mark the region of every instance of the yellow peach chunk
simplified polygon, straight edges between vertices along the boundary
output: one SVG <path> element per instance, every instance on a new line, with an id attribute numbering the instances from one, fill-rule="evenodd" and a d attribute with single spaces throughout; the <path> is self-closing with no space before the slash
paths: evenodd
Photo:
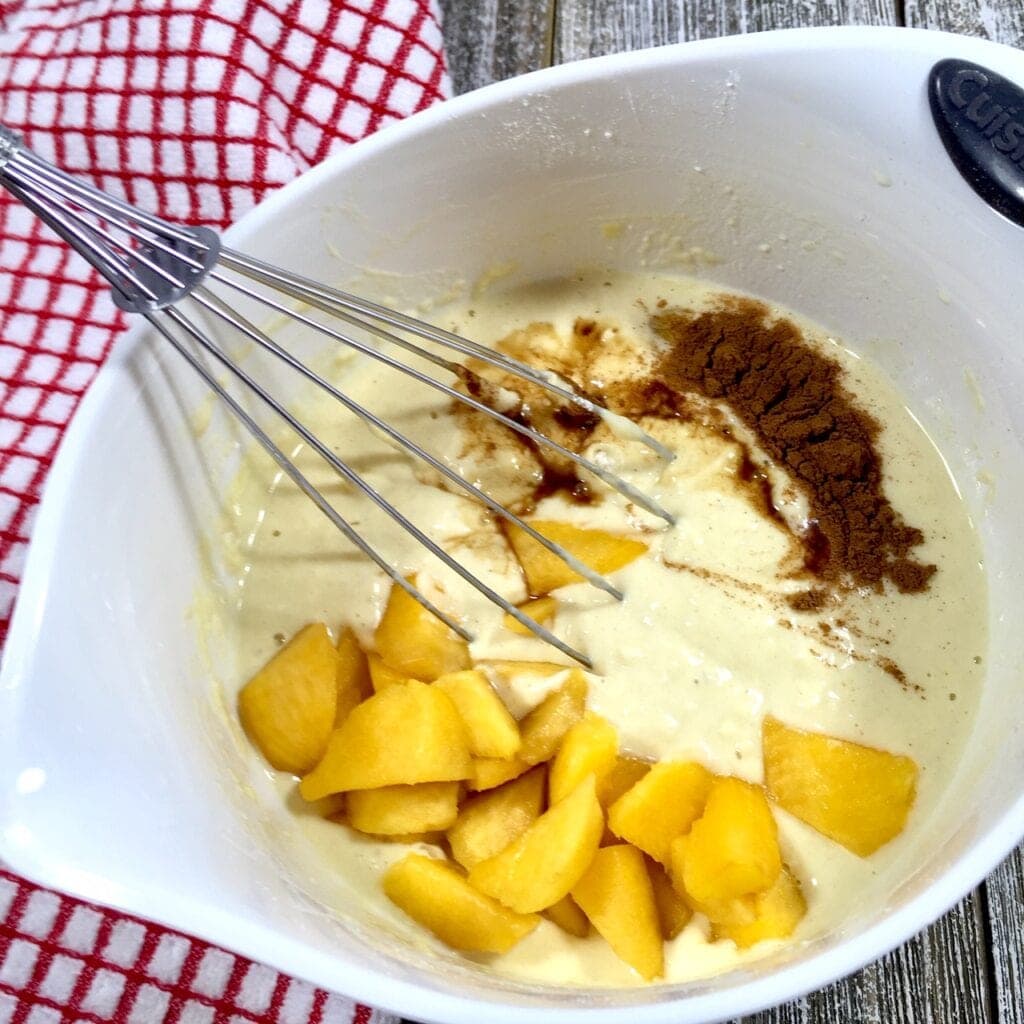
<path id="1" fill-rule="evenodd" d="M 577 904 L 572 900 L 571 896 L 566 896 L 550 907 L 543 911 L 543 915 L 568 934 L 580 938 L 586 938 L 590 931 L 590 923 L 587 917 Z"/>
<path id="2" fill-rule="evenodd" d="M 753 896 L 749 895 L 725 899 L 712 899 L 700 901 L 687 892 L 683 883 L 686 857 L 689 841 L 689 835 L 676 837 L 671 844 L 670 863 L 670 877 L 674 890 L 686 906 L 693 912 L 703 914 L 712 925 L 738 925 L 751 923 L 754 919 Z"/>
<path id="3" fill-rule="evenodd" d="M 714 939 L 732 939 L 741 950 L 768 939 L 784 939 L 791 936 L 806 912 L 806 903 L 799 883 L 787 867 L 783 867 L 775 883 L 767 890 L 752 897 L 753 905 L 753 919 L 746 923 L 714 924 L 712 931 Z"/>
<path id="4" fill-rule="evenodd" d="M 238 698 L 238 710 L 243 728 L 268 762 L 276 769 L 297 774 L 308 772 L 322 756 L 334 726 L 338 696 L 338 656 L 325 625 L 316 622 L 303 628 L 243 687 Z"/>
<path id="5" fill-rule="evenodd" d="M 763 789 L 739 779 L 727 777 L 716 779 L 712 785 L 703 814 L 693 825 L 688 836 L 682 881 L 686 892 L 700 903 L 725 900 L 760 892 L 773 885 L 781 869 L 781 860 L 775 820 Z"/>
<path id="6" fill-rule="evenodd" d="M 454 823 L 459 813 L 458 804 L 460 784 L 456 782 L 427 782 L 414 785 L 400 785 L 348 792 L 346 803 L 349 824 L 358 831 L 379 835 L 398 835 L 445 830 Z"/>
<path id="7" fill-rule="evenodd" d="M 485 793 L 466 799 L 459 810 L 457 819 L 448 830 L 447 836 L 453 857 L 467 870 L 500 852 L 521 835 L 540 815 L 543 805 L 545 768 L 539 766 L 520 777 Z"/>
<path id="8" fill-rule="evenodd" d="M 594 779 L 589 775 L 575 791 L 537 818 L 525 832 L 499 853 L 475 865 L 469 872 L 469 881 L 476 888 L 516 911 L 526 913 L 546 909 L 563 898 L 583 875 L 597 850 L 603 827 L 603 814 L 596 796 Z"/>
<path id="9" fill-rule="evenodd" d="M 617 759 L 618 737 L 615 729 L 605 718 L 588 711 L 582 720 L 573 725 L 564 736 L 551 768 L 549 780 L 549 798 L 553 805 L 573 790 L 589 774 L 593 774 L 599 788 L 603 779 L 614 767 Z"/>
<path id="10" fill-rule="evenodd" d="M 352 629 L 346 627 L 341 629 L 336 649 L 338 654 L 337 688 L 338 694 L 334 726 L 340 725 L 354 707 L 373 692 L 366 655 L 360 646 Z"/>
<path id="11" fill-rule="evenodd" d="M 614 845 L 621 841 L 609 827 L 607 823 L 607 812 L 611 805 L 642 778 L 646 775 L 652 766 L 650 762 L 630 756 L 619 755 L 611 771 L 598 781 L 598 798 L 606 812 L 606 823 L 601 845 Z"/>
<path id="12" fill-rule="evenodd" d="M 518 605 L 517 608 L 540 625 L 545 626 L 552 622 L 557 612 L 558 601 L 553 597 L 547 596 L 529 600 Z M 535 635 L 529 629 L 518 621 L 513 615 L 506 613 L 503 620 L 504 627 L 512 632 L 526 636 Z"/>
<path id="13" fill-rule="evenodd" d="M 686 832 L 702 813 L 714 778 L 700 763 L 668 761 L 656 764 L 608 809 L 608 825 L 614 834 L 638 847 L 663 865 L 669 863 L 669 848 L 673 839 Z"/>
<path id="14" fill-rule="evenodd" d="M 331 735 L 322 760 L 300 783 L 300 791 L 305 800 L 314 800 L 332 793 L 394 785 L 461 780 L 471 775 L 470 759 L 464 725 L 451 701 L 441 690 L 415 680 L 390 686 L 358 705 Z"/>
<path id="15" fill-rule="evenodd" d="M 533 520 L 528 524 L 540 534 L 562 547 L 590 568 L 601 574 L 609 573 L 625 566 L 647 551 L 647 545 L 641 541 L 609 533 L 603 530 L 584 528 L 557 521 Z M 530 596 L 542 596 L 559 587 L 579 581 L 583 578 L 558 557 L 514 524 L 508 524 L 506 532 L 510 544 L 522 568 Z"/>
<path id="16" fill-rule="evenodd" d="M 474 888 L 448 863 L 418 854 L 410 854 L 391 866 L 384 876 L 383 886 L 386 896 L 410 917 L 450 947 L 466 952 L 505 953 L 540 923 L 539 916 L 515 913 Z"/>
<path id="17" fill-rule="evenodd" d="M 628 843 L 599 848 L 584 874 L 571 890 L 572 897 L 617 955 L 648 981 L 662 975 L 664 970 L 662 933 L 652 884 L 641 852 Z"/>
<path id="18" fill-rule="evenodd" d="M 373 692 L 377 693 L 391 685 L 408 682 L 410 676 L 393 668 L 385 663 L 382 657 L 374 652 L 369 652 L 368 657 L 368 672 Z"/>
<path id="19" fill-rule="evenodd" d="M 493 789 L 519 776 L 531 767 L 517 757 L 509 758 L 485 758 L 473 757 L 471 761 L 470 773 L 467 782 L 468 789 L 475 791 L 484 791 Z"/>
<path id="20" fill-rule="evenodd" d="M 471 661 L 467 643 L 412 597 L 398 584 L 392 586 L 383 615 L 375 633 L 375 642 L 378 653 L 388 665 L 407 676 L 430 682 L 443 674 L 471 668 Z"/>
<path id="21" fill-rule="evenodd" d="M 478 670 L 466 670 L 441 676 L 434 684 L 449 696 L 466 725 L 470 752 L 474 757 L 497 758 L 512 758 L 521 746 L 519 727 L 483 673 Z"/>
<path id="22" fill-rule="evenodd" d="M 828 736 L 791 728 L 769 715 L 763 724 L 765 786 L 778 805 L 826 836 L 860 856 L 866 858 L 902 832 L 915 799 L 918 767 L 911 758 Z"/>
<path id="23" fill-rule="evenodd" d="M 619 755 L 611 771 L 598 780 L 598 797 L 603 807 L 608 808 L 650 771 L 652 766 L 651 762 L 629 756 Z"/>
<path id="24" fill-rule="evenodd" d="M 693 915 L 693 911 L 675 889 L 664 867 L 655 861 L 649 859 L 646 863 L 652 886 L 662 936 L 667 941 L 676 937 L 688 923 Z"/>
<path id="25" fill-rule="evenodd" d="M 582 671 L 572 668 L 564 684 L 550 693 L 520 721 L 519 726 L 522 743 L 518 755 L 519 759 L 529 765 L 548 760 L 554 755 L 565 735 L 584 715 L 587 692 L 587 683 Z"/>
<path id="26" fill-rule="evenodd" d="M 378 841 L 398 845 L 405 845 L 426 844 L 440 847 L 444 838 L 444 832 L 421 832 L 390 835 L 386 834 L 372 834 L 372 838 Z"/>
<path id="27" fill-rule="evenodd" d="M 754 896 L 750 895 L 724 899 L 711 899 L 699 901 L 686 891 L 683 882 L 687 852 L 690 839 L 688 834 L 676 838 L 671 844 L 670 863 L 670 876 L 674 889 L 686 905 L 694 912 L 703 914 L 712 925 L 737 926 L 750 924 L 755 920 Z"/>

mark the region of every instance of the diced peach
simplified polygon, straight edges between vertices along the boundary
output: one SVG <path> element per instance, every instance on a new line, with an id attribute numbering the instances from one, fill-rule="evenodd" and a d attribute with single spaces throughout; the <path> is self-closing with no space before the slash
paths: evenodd
<path id="1" fill-rule="evenodd" d="M 553 597 L 546 596 L 540 598 L 532 599 L 517 605 L 518 609 L 531 618 L 540 625 L 545 626 L 552 622 L 557 612 L 558 601 Z M 511 614 L 506 613 L 503 620 L 504 627 L 509 630 L 520 635 L 529 636 L 534 634 Z"/>
<path id="2" fill-rule="evenodd" d="M 911 758 L 828 736 L 791 728 L 769 715 L 763 722 L 764 765 L 766 788 L 780 807 L 861 857 L 869 856 L 902 832 L 915 799 L 918 768 Z"/>
<path id="3" fill-rule="evenodd" d="M 774 884 L 782 867 L 775 821 L 763 789 L 741 780 L 727 777 L 716 779 L 712 785 L 703 814 L 693 825 L 688 835 L 682 880 L 685 891 L 701 904 L 731 899 L 763 891 Z"/>
<path id="4" fill-rule="evenodd" d="M 433 832 L 421 832 L 390 835 L 386 834 L 373 834 L 372 838 L 378 841 L 398 845 L 428 844 L 440 847 L 444 839 L 444 832 L 431 831 Z"/>
<path id="5" fill-rule="evenodd" d="M 469 872 L 469 881 L 475 887 L 516 911 L 524 913 L 546 909 L 567 895 L 586 870 L 598 847 L 603 827 L 603 814 L 596 796 L 593 777 L 587 777 L 575 791 L 544 813 L 521 835 L 498 854 L 475 865 Z"/>
<path id="6" fill-rule="evenodd" d="M 690 835 L 684 835 L 672 840 L 670 858 L 670 876 L 674 889 L 686 905 L 694 912 L 703 914 L 711 924 L 731 927 L 751 924 L 755 918 L 755 897 L 751 895 L 722 899 L 709 899 L 701 902 L 687 892 L 683 883 L 687 852 L 690 840 Z"/>
<path id="7" fill-rule="evenodd" d="M 460 784 L 456 782 L 427 782 L 414 785 L 401 785 L 348 792 L 346 803 L 349 825 L 361 832 L 380 835 L 398 835 L 445 830 L 454 823 L 458 814 L 458 800 Z"/>
<path id="8" fill-rule="evenodd" d="M 500 852 L 521 835 L 540 815 L 543 805 L 545 767 L 539 766 L 520 777 L 485 793 L 467 799 L 459 810 L 457 819 L 448 830 L 447 835 L 453 858 L 467 870 Z"/>
<path id="9" fill-rule="evenodd" d="M 552 765 L 549 780 L 549 798 L 553 805 L 573 790 L 589 774 L 593 774 L 599 788 L 603 779 L 615 767 L 618 745 L 618 737 L 615 729 L 605 718 L 588 711 L 584 718 L 571 727 L 565 735 Z"/>
<path id="10" fill-rule="evenodd" d="M 590 931 L 590 923 L 587 917 L 577 904 L 572 900 L 571 896 L 567 896 L 543 911 L 543 915 L 568 934 L 580 938 L 586 938 Z"/>
<path id="11" fill-rule="evenodd" d="M 468 788 L 473 791 L 483 791 L 490 790 L 512 780 L 527 771 L 530 766 L 517 757 L 507 758 L 480 758 L 476 757 L 471 759 L 470 774 L 467 781 Z"/>
<path id="12" fill-rule="evenodd" d="M 388 687 L 358 705 L 331 735 L 322 760 L 299 784 L 304 799 L 314 800 L 331 793 L 403 784 L 459 780 L 467 778 L 472 770 L 464 726 L 451 700 L 441 691 L 425 683 L 411 681 Z"/>
<path id="13" fill-rule="evenodd" d="M 541 535 L 561 546 L 590 568 L 601 574 L 609 573 L 625 566 L 647 551 L 647 545 L 635 539 L 616 535 L 597 529 L 588 529 L 561 522 L 540 520 L 533 520 L 528 524 Z M 550 591 L 571 583 L 579 582 L 582 578 L 564 562 L 517 526 L 508 524 L 507 537 L 523 570 L 528 590 L 532 596 L 547 595 Z"/>
<path id="14" fill-rule="evenodd" d="M 611 771 L 598 780 L 598 796 L 603 807 L 608 808 L 650 771 L 652 766 L 651 762 L 625 755 L 619 755 Z"/>
<path id="15" fill-rule="evenodd" d="M 668 864 L 670 844 L 675 837 L 685 833 L 704 811 L 706 801 L 714 778 L 703 766 L 695 762 L 667 762 L 656 764 L 609 808 L 608 824 L 613 833 L 636 846 L 661 863 Z"/>
<path id="16" fill-rule="evenodd" d="M 732 939 L 740 949 L 747 948 L 767 939 L 784 939 L 791 936 L 806 912 L 806 903 L 799 883 L 787 867 L 783 867 L 775 883 L 767 890 L 752 897 L 753 905 L 753 919 L 748 923 L 714 924 L 712 936 L 716 939 Z"/>
<path id="17" fill-rule="evenodd" d="M 468 952 L 505 953 L 535 928 L 540 921 L 539 916 L 517 914 L 475 889 L 449 863 L 417 854 L 411 854 L 391 866 L 384 876 L 383 887 L 388 898 L 414 920 L 452 948 Z"/>
<path id="18" fill-rule="evenodd" d="M 433 680 L 444 674 L 470 668 L 471 662 L 467 644 L 448 627 L 398 585 L 393 585 L 383 615 L 375 633 L 377 651 L 388 665 L 407 676 L 427 681 Z"/>
<path id="19" fill-rule="evenodd" d="M 373 692 L 377 693 L 389 686 L 407 682 L 410 676 L 393 668 L 385 663 L 382 657 L 374 652 L 369 652 L 368 657 L 368 671 Z"/>
<path id="20" fill-rule="evenodd" d="M 334 725 L 338 699 L 338 656 L 325 625 L 316 622 L 301 629 L 242 689 L 238 698 L 238 710 L 244 729 L 268 762 L 276 769 L 297 774 L 308 772 L 323 755 Z"/>
<path id="21" fill-rule="evenodd" d="M 571 669 L 564 684 L 549 694 L 520 721 L 519 726 L 522 743 L 518 755 L 519 759 L 529 765 L 548 760 L 553 756 L 568 730 L 583 717 L 588 689 L 586 679 L 579 669 Z"/>
<path id="22" fill-rule="evenodd" d="M 648 981 L 662 975 L 664 971 L 662 934 L 653 890 L 642 853 L 628 843 L 599 848 L 584 874 L 571 890 L 572 897 L 617 955 Z"/>
<path id="23" fill-rule="evenodd" d="M 338 662 L 337 685 L 338 695 L 334 726 L 340 725 L 354 707 L 374 691 L 370 679 L 366 654 L 362 650 L 354 633 L 351 628 L 346 627 L 341 630 L 337 644 Z"/>
<path id="24" fill-rule="evenodd" d="M 622 840 L 610 828 L 607 822 L 607 814 L 610 806 L 642 778 L 646 775 L 652 766 L 651 762 L 629 756 L 619 755 L 611 771 L 598 781 L 598 797 L 606 813 L 606 823 L 601 845 L 605 846 L 618 844 Z"/>
<path id="25" fill-rule="evenodd" d="M 449 696 L 466 725 L 470 752 L 474 757 L 497 758 L 512 758 L 522 745 L 518 725 L 481 670 L 466 670 L 440 676 L 434 684 Z"/>
<path id="26" fill-rule="evenodd" d="M 655 861 L 649 859 L 646 863 L 652 886 L 662 936 L 667 941 L 676 937 L 689 922 L 693 915 L 693 911 L 690 907 L 676 891 L 664 867 Z"/>

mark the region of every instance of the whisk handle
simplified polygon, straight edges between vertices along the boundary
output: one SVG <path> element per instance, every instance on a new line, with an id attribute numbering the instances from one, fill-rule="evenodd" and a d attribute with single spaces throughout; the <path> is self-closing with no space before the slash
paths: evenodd
<path id="1" fill-rule="evenodd" d="M 21 138 L 18 134 L 2 125 L 0 125 L 0 175 L 2 175 L 6 166 L 22 146 Z"/>
<path id="2" fill-rule="evenodd" d="M 193 292 L 215 264 L 220 252 L 220 236 L 206 228 L 175 225 L 140 210 L 68 174 L 31 152 L 16 132 L 0 124 L 0 183 L 81 255 L 109 282 L 114 303 L 127 312 L 149 313 L 172 305 Z"/>

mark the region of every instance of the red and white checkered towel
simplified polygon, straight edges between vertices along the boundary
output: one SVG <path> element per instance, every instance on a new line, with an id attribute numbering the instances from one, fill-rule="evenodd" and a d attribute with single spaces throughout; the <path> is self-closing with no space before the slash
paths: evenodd
<path id="1" fill-rule="evenodd" d="M 20 132 L 34 151 L 130 202 L 171 219 L 223 228 L 280 185 L 338 149 L 449 94 L 436 0 L 0 0 L 0 122 Z M 40 889 L 0 869 L 0 1024 L 51 1024 L 58 1021 L 205 1024 L 209 1022 L 360 1022 L 383 1019 L 370 1010 L 193 939 Z M 125 322 L 96 276 L 7 194 L 0 191 L 0 644 L 6 634 L 38 499 L 63 430 Z"/>

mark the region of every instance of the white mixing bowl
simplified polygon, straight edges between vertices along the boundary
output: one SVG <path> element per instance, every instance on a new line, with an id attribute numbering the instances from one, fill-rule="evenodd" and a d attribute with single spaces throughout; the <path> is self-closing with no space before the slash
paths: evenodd
<path id="1" fill-rule="evenodd" d="M 199 441 L 193 428 L 204 407 L 201 386 L 141 329 L 121 344 L 80 408 L 50 476 L 0 680 L 0 858 L 39 882 L 155 919 L 373 1004 L 433 1022 L 577 1022 L 696 1023 L 740 1015 L 827 983 L 888 950 L 941 914 L 989 872 L 1024 834 L 1024 730 L 1020 710 L 1024 561 L 1019 512 L 1024 505 L 1024 346 L 1021 335 L 1024 232 L 987 208 L 951 166 L 929 120 L 926 72 L 941 57 L 964 57 L 1024 83 L 1024 57 L 1014 50 L 943 34 L 854 29 L 789 32 L 723 39 L 585 62 L 506 82 L 423 113 L 339 154 L 274 196 L 231 231 L 230 244 L 313 276 L 404 300 L 436 294 L 458 277 L 470 282 L 503 263 L 512 281 L 565 273 L 589 264 L 683 270 L 690 255 L 715 254 L 702 275 L 792 306 L 870 354 L 887 370 L 943 448 L 982 535 L 989 574 L 991 651 L 977 726 L 922 848 L 886 900 L 867 907 L 842 930 L 725 976 L 689 985 L 614 990 L 533 988 L 413 950 L 353 909 L 343 921 L 320 908 L 311 871 L 273 841 L 274 814 L 228 726 L 209 673 L 232 680 L 231 633 L 202 642 L 188 613 L 204 574 L 221 572 L 215 524 L 238 454 L 238 431 L 216 412 Z M 604 227 L 614 220 L 637 226 L 610 239 Z"/>

